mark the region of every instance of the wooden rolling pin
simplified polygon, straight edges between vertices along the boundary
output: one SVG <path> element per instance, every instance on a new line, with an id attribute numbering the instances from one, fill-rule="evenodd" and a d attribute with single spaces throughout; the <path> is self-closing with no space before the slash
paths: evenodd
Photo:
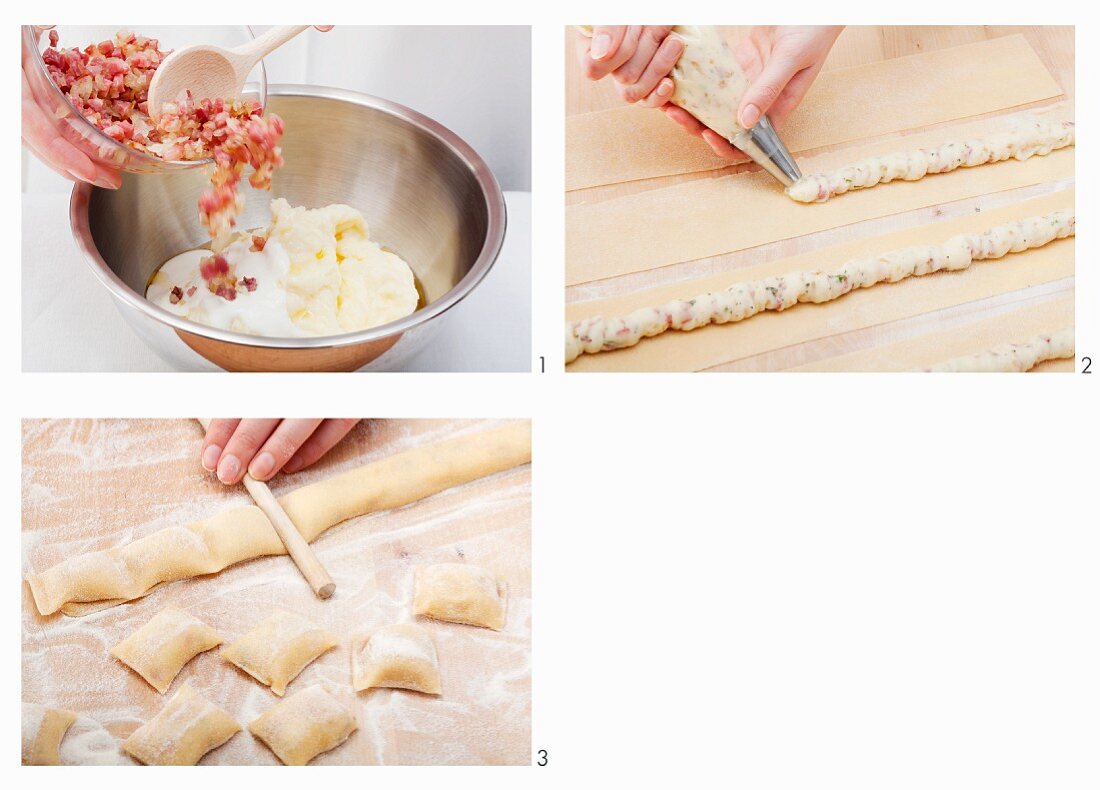
<path id="1" fill-rule="evenodd" d="M 246 472 L 242 482 L 257 505 L 267 517 L 296 565 L 317 596 L 322 599 L 330 598 L 335 590 L 335 584 L 316 556 L 309 544 L 302 536 L 265 483 L 257 480 Z M 210 418 L 197 418 L 204 430 L 209 430 Z"/>

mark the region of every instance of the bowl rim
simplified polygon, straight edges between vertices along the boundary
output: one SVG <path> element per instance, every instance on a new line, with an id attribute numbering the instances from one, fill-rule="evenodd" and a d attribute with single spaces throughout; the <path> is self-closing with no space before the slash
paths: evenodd
<path id="1" fill-rule="evenodd" d="M 410 108 L 388 100 L 351 90 L 304 84 L 268 84 L 267 96 L 316 98 L 348 102 L 389 114 L 409 123 L 441 142 L 467 165 L 479 186 L 486 205 L 487 223 L 485 240 L 472 266 L 454 286 L 433 302 L 401 319 L 356 332 L 316 337 L 279 338 L 246 334 L 213 327 L 183 319 L 157 306 L 136 292 L 117 276 L 100 255 L 91 234 L 88 207 L 93 190 L 101 189 L 85 182 L 75 183 L 70 200 L 70 222 L 75 239 L 96 276 L 119 301 L 160 322 L 180 331 L 214 340 L 238 345 L 277 349 L 339 348 L 374 341 L 407 331 L 441 315 L 464 299 L 491 269 L 502 248 L 507 224 L 507 214 L 502 190 L 486 162 L 459 136 L 438 122 Z"/>
<path id="2" fill-rule="evenodd" d="M 198 168 L 212 164 L 213 158 L 189 160 L 165 160 L 128 146 L 106 135 L 73 106 L 69 104 L 73 111 L 73 115 L 85 127 L 93 133 L 99 145 L 106 145 L 112 150 L 117 149 L 154 171 L 172 172 Z M 40 35 L 48 30 L 40 30 L 35 25 L 22 25 L 25 46 L 35 54 L 34 61 L 45 81 L 60 100 L 68 104 L 69 99 L 53 81 L 45 64 L 39 44 Z M 262 60 L 259 63 L 264 87 L 262 95 L 266 97 L 268 87 L 266 83 L 266 67 Z M 241 26 L 255 40 L 255 35 L 250 25 Z"/>

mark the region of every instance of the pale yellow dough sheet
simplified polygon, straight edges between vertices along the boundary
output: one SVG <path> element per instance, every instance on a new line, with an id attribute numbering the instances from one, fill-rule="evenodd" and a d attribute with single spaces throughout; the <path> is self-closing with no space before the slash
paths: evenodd
<path id="1" fill-rule="evenodd" d="M 1057 240 L 1041 248 L 974 265 L 963 272 L 943 272 L 849 293 L 842 299 L 821 304 L 806 304 L 778 313 L 762 313 L 742 322 L 708 326 L 689 332 L 667 332 L 627 349 L 580 357 L 568 366 L 568 371 L 688 371 L 701 370 L 789 346 L 889 322 L 1074 276 L 1074 239 Z M 575 321 L 599 315 L 627 315 L 633 310 L 728 287 L 732 282 L 757 280 L 803 269 L 830 268 L 847 260 L 947 238 L 960 233 L 975 232 L 1016 219 L 1057 211 L 1074 206 L 1074 190 L 1065 190 L 953 220 L 863 239 L 704 278 L 686 281 L 613 298 L 567 304 L 566 321 Z"/>
<path id="2" fill-rule="evenodd" d="M 1012 160 L 910 182 L 895 182 L 877 188 L 850 193 L 840 200 L 808 205 L 795 203 L 785 195 L 781 185 L 765 173 L 747 173 L 704 179 L 591 204 L 566 207 L 566 281 L 570 286 L 744 249 L 875 218 L 1026 186 L 1068 178 L 1074 175 L 1074 148 L 1066 148 L 1023 162 Z M 824 172 L 866 157 L 891 154 L 903 149 L 929 147 L 946 141 L 979 137 L 1004 129 L 1014 120 L 1000 117 L 826 154 L 802 162 L 804 172 Z M 1070 120 L 1073 112 L 1067 105 L 1060 105 L 1040 115 L 1053 121 Z"/>
<path id="3" fill-rule="evenodd" d="M 1013 35 L 859 66 L 822 72 L 801 104 L 787 120 L 780 132 L 790 151 L 795 153 L 1013 108 L 1056 97 L 1063 93 L 1023 35 Z M 620 182 L 723 168 L 731 163 L 715 155 L 704 141 L 686 134 L 660 112 L 638 107 L 625 107 L 570 116 L 566 122 L 566 190 L 575 190 Z M 873 106 L 873 112 L 853 112 L 852 107 Z"/>
<path id="4" fill-rule="evenodd" d="M 237 563 L 265 556 L 285 554 L 285 547 L 259 507 L 232 508 L 195 524 L 165 529 L 116 548 L 74 556 L 44 571 L 27 575 L 37 608 L 43 616 L 60 610 L 69 615 L 82 616 L 141 597 L 163 583 L 215 573 Z M 395 454 L 346 473 L 298 489 L 278 499 L 281 505 L 308 542 L 329 528 L 354 516 L 405 505 L 457 485 L 523 464 L 530 461 L 530 433 L 527 425 L 514 424 Z"/>
<path id="5" fill-rule="evenodd" d="M 1021 343 L 1040 333 L 1071 325 L 1074 321 L 1074 297 L 1061 296 L 944 331 L 928 333 L 899 342 L 834 356 L 789 369 L 795 371 L 869 372 L 874 371 L 891 372 L 921 370 L 954 358 L 980 353 L 1006 343 Z M 1040 363 L 1032 372 L 1073 372 L 1074 359 L 1059 359 Z"/>

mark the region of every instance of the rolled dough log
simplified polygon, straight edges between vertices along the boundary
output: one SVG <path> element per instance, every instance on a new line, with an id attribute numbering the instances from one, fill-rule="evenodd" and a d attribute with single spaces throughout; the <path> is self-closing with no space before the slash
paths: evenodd
<path id="1" fill-rule="evenodd" d="M 834 196 L 896 180 L 916 181 L 928 174 L 946 173 L 962 167 L 968 168 L 1012 158 L 1024 161 L 1036 155 L 1045 155 L 1054 150 L 1074 145 L 1075 127 L 1072 121 L 1053 122 L 1039 118 L 1030 118 L 1013 130 L 983 138 L 949 142 L 934 148 L 925 148 L 868 158 L 830 172 L 803 176 L 786 191 L 789 196 L 800 203 L 824 202 Z"/>
<path id="2" fill-rule="evenodd" d="M 567 324 L 565 332 L 565 358 L 568 364 L 583 353 L 593 354 L 633 346 L 644 338 L 656 336 L 670 329 L 689 331 L 709 324 L 741 321 L 765 310 L 780 311 L 801 302 L 823 303 L 836 299 L 858 288 L 867 288 L 882 282 L 893 282 L 942 270 L 963 270 L 974 261 L 1000 258 L 1009 253 L 1040 247 L 1056 239 L 1074 235 L 1075 217 L 1072 208 L 1050 214 L 1032 217 L 993 227 L 981 233 L 960 234 L 939 245 L 924 245 L 905 248 L 874 258 L 854 259 L 831 271 L 806 271 L 770 277 L 763 280 L 735 284 L 721 292 L 708 292 L 687 300 L 675 300 L 656 307 L 642 308 L 622 317 L 603 318 L 599 316 Z"/>
<path id="3" fill-rule="evenodd" d="M 287 553 L 273 527 L 257 506 L 230 509 L 191 525 L 167 528 L 121 546 L 72 557 L 42 572 L 26 575 L 39 613 L 46 616 L 59 610 L 70 616 L 81 616 L 142 597 L 161 584 L 218 572 L 232 565 L 260 557 Z M 528 423 L 516 423 L 395 454 L 282 496 L 278 500 L 307 541 L 312 541 L 329 528 L 351 517 L 403 506 L 455 486 L 530 462 L 530 431 Z"/>
<path id="4" fill-rule="evenodd" d="M 1005 344 L 981 353 L 952 359 L 925 369 L 928 372 L 1026 372 L 1042 362 L 1053 359 L 1070 358 L 1074 357 L 1074 327 L 1068 327 L 1053 333 L 1042 333 L 1020 344 Z"/>
<path id="5" fill-rule="evenodd" d="M 35 703 L 22 703 L 22 765 L 61 765 L 59 751 L 61 742 L 69 728 L 77 720 L 77 714 L 70 711 L 46 707 Z"/>

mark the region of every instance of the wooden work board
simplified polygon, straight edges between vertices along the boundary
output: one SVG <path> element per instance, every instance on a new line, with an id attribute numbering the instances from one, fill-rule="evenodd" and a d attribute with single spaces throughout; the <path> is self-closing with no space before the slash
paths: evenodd
<path id="1" fill-rule="evenodd" d="M 297 612 L 336 634 L 340 643 L 308 666 L 287 688 L 287 696 L 319 682 L 355 715 L 359 729 L 342 745 L 316 758 L 312 764 L 530 764 L 530 465 L 526 465 L 449 489 L 399 509 L 356 517 L 326 531 L 311 545 L 338 585 L 333 598 L 318 600 L 287 555 L 246 561 L 213 575 L 165 584 L 139 600 L 82 617 L 40 616 L 25 582 L 22 609 L 22 701 L 75 711 L 81 717 L 62 743 L 62 762 L 133 764 L 119 744 L 187 682 L 246 729 L 207 755 L 201 764 L 277 764 L 275 756 L 246 730 L 249 723 L 281 699 L 211 650 L 188 662 L 164 697 L 107 652 L 166 606 L 183 608 L 233 642 L 278 606 Z M 198 454 L 203 431 L 189 420 L 34 420 L 23 424 L 23 569 L 41 571 L 74 555 L 120 545 L 166 527 L 191 523 L 226 509 L 252 503 L 242 486 L 225 487 L 201 468 Z M 439 657 L 443 693 L 437 697 L 389 688 L 355 694 L 350 683 L 351 637 L 387 624 L 417 620 L 432 634 Z M 413 568 L 439 562 L 469 562 L 490 569 L 508 584 L 507 622 L 503 632 L 414 618 L 411 611 Z M 293 475 L 278 475 L 270 486 L 277 496 L 393 453 L 494 427 L 486 420 L 364 420 L 318 464 Z"/>
<path id="2" fill-rule="evenodd" d="M 919 359 L 919 337 L 938 343 L 944 331 L 1023 311 L 1045 310 L 1049 301 L 1071 308 L 1060 314 L 1066 326 L 1072 324 L 1073 270 L 1068 276 L 1016 278 L 1018 287 L 984 297 L 979 294 L 898 319 L 889 316 L 881 323 L 833 332 L 825 331 L 811 339 L 793 343 L 785 341 L 781 320 L 774 321 L 774 340 L 768 348 L 739 353 L 737 324 L 684 333 L 665 333 L 668 354 L 647 353 L 631 359 L 631 349 L 582 357 L 566 370 L 678 370 L 761 371 L 812 368 L 829 359 L 860 352 L 864 361 L 875 357 L 864 353 L 877 348 L 888 357 L 890 348 L 913 350 L 913 360 Z M 588 280 L 567 267 L 566 316 L 569 321 L 595 314 L 616 315 L 614 308 L 650 306 L 641 296 L 650 292 L 690 298 L 724 280 L 719 275 L 729 274 L 727 285 L 741 279 L 736 271 L 824 249 L 996 210 L 1058 192 L 1072 195 L 1072 149 L 1066 149 L 1060 162 L 1031 166 L 1036 159 L 970 169 L 974 171 L 1017 167 L 1008 183 L 973 190 L 973 194 L 882 216 L 874 214 L 833 227 L 728 252 Z M 858 160 L 861 151 L 899 141 L 895 150 L 906 150 L 904 138 L 913 134 L 928 136 L 946 131 L 994 125 L 1024 111 L 1059 112 L 1072 118 L 1074 87 L 1074 31 L 1072 27 L 849 27 L 841 34 L 822 69 L 840 80 L 843 70 L 872 69 L 892 59 L 1012 38 L 1037 56 L 1034 67 L 1053 80 L 1044 98 L 983 113 L 960 116 L 951 120 L 800 151 L 795 159 L 841 157 L 842 162 Z M 667 188 L 759 170 L 752 164 L 726 165 L 669 120 L 660 118 L 673 132 L 658 127 L 663 146 L 681 138 L 703 164 L 697 170 L 567 190 L 567 248 L 586 245 L 585 237 L 568 239 L 572 229 L 586 226 L 577 218 L 587 207 L 620 204 L 629 196 L 677 194 Z M 576 31 L 567 28 L 565 39 L 567 133 L 583 114 L 625 110 L 610 78 L 594 83 L 583 76 L 576 53 Z M 731 348 L 727 358 L 717 361 L 710 355 L 681 353 L 708 331 L 711 345 L 717 335 Z M 906 283 L 873 287 L 876 300 L 907 299 Z M 885 202 L 908 185 L 886 184 L 869 191 Z M 821 311 L 823 322 L 841 324 L 832 317 L 844 309 L 844 297 Z M 1068 371 L 1074 368 L 1072 359 L 1041 364 L 1040 371 Z M 727 28 L 727 39 L 733 42 L 746 34 L 749 28 Z M 813 120 L 798 117 L 798 112 L 811 103 L 809 97 L 788 122 L 805 126 Z M 1059 254 L 1072 256 L 1073 241 L 1058 242 Z M 958 172 L 924 178 L 924 182 L 955 178 Z M 930 279 L 965 276 L 966 272 L 931 274 Z M 1045 168 L 1042 175 L 1028 179 L 1026 169 Z M 959 178 L 986 179 L 971 172 Z M 705 359 L 701 368 L 685 361 Z M 1002 336 L 1002 342 L 1028 339 Z M 793 311 L 822 306 L 799 305 Z M 856 111 L 874 112 L 873 105 Z M 933 232 L 928 244 L 940 240 Z M 694 287 L 707 280 L 707 288 Z M 646 224 L 642 216 L 635 227 Z M 1010 327 L 1011 320 L 996 325 Z"/>

